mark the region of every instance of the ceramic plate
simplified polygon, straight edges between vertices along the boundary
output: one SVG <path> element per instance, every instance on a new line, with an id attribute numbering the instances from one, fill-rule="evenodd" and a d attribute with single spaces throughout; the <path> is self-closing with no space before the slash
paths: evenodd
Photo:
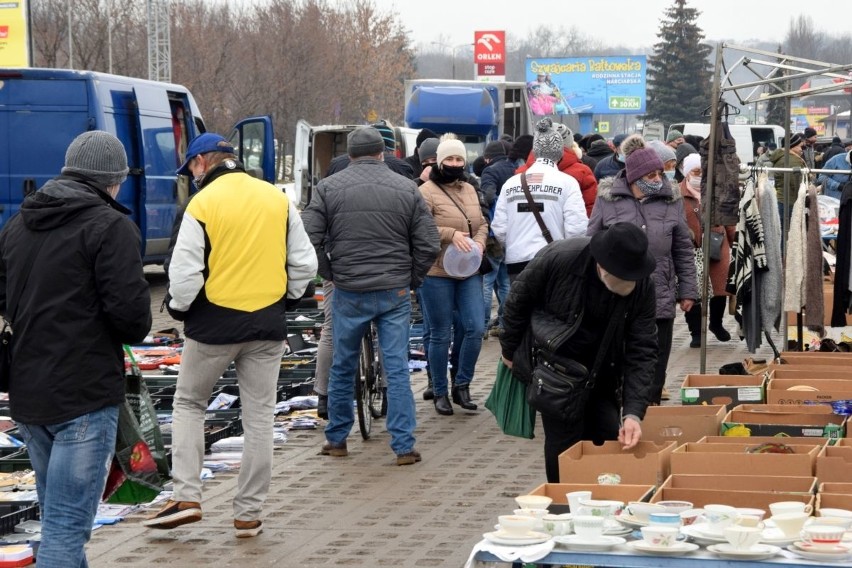
<path id="1" fill-rule="evenodd" d="M 545 542 L 551 538 L 548 534 L 531 531 L 520 537 L 513 535 L 508 535 L 502 531 L 486 533 L 483 536 L 486 540 L 495 544 L 513 546 L 521 546 L 537 544 Z"/>
<path id="2" fill-rule="evenodd" d="M 789 545 L 787 550 L 802 558 L 810 560 L 828 562 L 849 562 L 852 558 L 852 553 L 848 552 L 840 554 L 833 554 L 821 552 L 819 553 L 802 550 L 793 545 Z"/>
<path id="3" fill-rule="evenodd" d="M 698 545 L 693 543 L 677 542 L 674 546 L 668 547 L 661 547 L 651 545 L 643 541 L 632 541 L 627 543 L 626 546 L 638 551 L 654 555 L 675 556 L 683 555 L 699 549 Z"/>
<path id="4" fill-rule="evenodd" d="M 707 523 L 696 523 L 691 526 L 694 531 L 707 538 L 716 539 L 723 541 L 725 541 L 724 535 L 722 531 L 712 530 Z"/>
<path id="5" fill-rule="evenodd" d="M 595 539 L 590 539 L 576 535 L 570 535 L 566 536 L 558 536 L 554 537 L 554 541 L 569 550 L 582 551 L 605 551 L 610 549 L 617 545 L 626 543 L 625 539 L 621 537 L 604 535 Z"/>
<path id="6" fill-rule="evenodd" d="M 647 521 L 643 521 L 633 516 L 624 513 L 616 517 L 617 521 L 626 526 L 632 528 L 640 528 L 646 526 L 649 524 Z"/>
<path id="7" fill-rule="evenodd" d="M 693 525 L 689 525 L 680 528 L 681 533 L 685 535 L 694 542 L 700 545 L 707 545 L 718 544 L 727 542 L 726 539 L 706 536 L 702 532 L 696 531 Z"/>
<path id="8" fill-rule="evenodd" d="M 785 535 L 780 529 L 774 528 L 765 528 L 762 532 L 762 536 L 760 540 L 760 543 L 784 547 L 790 545 L 801 538 L 798 536 L 791 537 Z"/>
<path id="9" fill-rule="evenodd" d="M 737 549 L 727 543 L 707 546 L 707 550 L 715 553 L 723 558 L 737 560 L 761 560 L 770 558 L 778 554 L 782 550 L 779 547 L 770 545 L 761 544 L 753 545 L 750 549 L 744 550 Z"/>
<path id="10" fill-rule="evenodd" d="M 801 541 L 795 541 L 793 546 L 801 550 L 814 553 L 833 555 L 839 555 L 852 554 L 852 549 L 846 546 L 839 545 L 831 547 L 817 546 Z"/>

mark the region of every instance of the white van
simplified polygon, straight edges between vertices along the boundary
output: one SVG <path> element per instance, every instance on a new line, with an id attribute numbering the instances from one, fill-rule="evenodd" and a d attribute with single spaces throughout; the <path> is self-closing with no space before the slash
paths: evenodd
<path id="1" fill-rule="evenodd" d="M 757 147 L 772 142 L 776 144 L 779 148 L 783 147 L 785 132 L 782 127 L 775 125 L 745 125 L 729 124 L 729 129 L 736 143 L 737 154 L 743 165 L 752 165 L 755 161 L 755 155 Z M 695 135 L 704 138 L 708 137 L 710 133 L 710 124 L 702 123 L 682 123 L 669 125 L 669 132 L 676 129 L 685 135 Z"/>

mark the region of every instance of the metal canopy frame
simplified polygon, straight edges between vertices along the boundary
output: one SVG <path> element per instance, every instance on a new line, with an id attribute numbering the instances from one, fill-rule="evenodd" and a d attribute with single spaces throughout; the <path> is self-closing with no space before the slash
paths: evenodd
<path id="1" fill-rule="evenodd" d="M 785 99 L 785 166 L 791 171 L 789 158 L 791 99 L 806 95 L 845 89 L 852 86 L 852 74 L 842 75 L 837 72 L 852 70 L 852 64 L 836 64 L 729 44 L 719 43 L 717 47 L 711 98 L 711 109 L 708 159 L 707 192 L 708 206 L 703 207 L 703 234 L 709 234 L 711 227 L 711 212 L 713 208 L 714 192 L 717 127 L 720 117 L 727 104 L 723 99 L 723 93 L 732 92 L 742 105 L 775 99 Z M 702 288 L 702 333 L 700 357 L 700 373 L 706 373 L 706 350 L 708 307 L 708 291 L 709 273 L 705 266 Z M 799 90 L 792 89 L 790 80 L 819 76 L 841 80 L 830 85 Z M 784 176 L 785 211 L 782 229 L 782 258 L 786 258 L 786 235 L 789 229 L 789 217 L 790 175 L 785 171 Z M 741 66 L 757 76 L 759 80 L 736 84 L 732 81 L 732 72 Z M 729 70 L 724 62 L 725 50 L 744 53 Z M 704 258 L 709 260 L 709 239 L 702 239 Z M 787 342 L 787 318 L 782 316 L 782 325 L 785 349 Z M 763 85 L 770 85 L 776 92 L 769 95 L 759 92 Z M 746 96 L 741 96 L 739 90 L 752 88 Z M 776 352 L 775 348 L 766 330 L 766 338 Z M 757 59 L 752 56 L 767 57 L 771 60 Z M 803 341 L 800 333 L 799 342 Z"/>

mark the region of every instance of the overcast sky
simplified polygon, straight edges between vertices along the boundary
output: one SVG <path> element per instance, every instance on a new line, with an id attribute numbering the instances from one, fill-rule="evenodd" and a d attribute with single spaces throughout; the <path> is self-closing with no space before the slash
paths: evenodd
<path id="1" fill-rule="evenodd" d="M 396 11 L 411 34 L 413 45 L 432 46 L 430 42 L 439 41 L 451 47 L 472 42 L 475 30 L 504 30 L 515 36 L 527 33 L 542 25 L 554 28 L 576 26 L 586 34 L 602 40 L 635 48 L 653 45 L 657 40 L 660 19 L 674 0 L 535 0 L 531 1 L 509 0 L 372 0 L 379 9 Z M 825 33 L 837 35 L 849 31 L 852 23 L 852 0 L 822 0 L 817 2 L 804 0 L 689 0 L 688 5 L 701 11 L 698 22 L 709 41 L 741 41 L 756 39 L 778 42 L 783 40 L 792 17 L 807 12 L 807 6 L 819 7 L 814 17 L 815 28 Z"/>

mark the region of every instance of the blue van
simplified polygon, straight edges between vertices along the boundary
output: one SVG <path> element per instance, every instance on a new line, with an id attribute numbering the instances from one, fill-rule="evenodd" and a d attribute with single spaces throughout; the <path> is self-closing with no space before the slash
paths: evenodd
<path id="1" fill-rule="evenodd" d="M 105 130 L 117 136 L 126 148 L 130 171 L 117 199 L 128 208 L 143 237 L 143 257 L 146 264 L 162 263 L 166 255 L 175 215 L 194 190 L 187 177 L 176 177 L 175 171 L 183 161 L 188 141 L 206 131 L 201 114 L 191 93 L 183 86 L 95 72 L 54 69 L 0 69 L 0 226 L 17 212 L 24 197 L 60 173 L 68 145 L 78 135 L 89 130 Z M 274 184 L 274 146 L 270 117 L 253 117 L 237 124 L 229 137 L 248 171 Z"/>

